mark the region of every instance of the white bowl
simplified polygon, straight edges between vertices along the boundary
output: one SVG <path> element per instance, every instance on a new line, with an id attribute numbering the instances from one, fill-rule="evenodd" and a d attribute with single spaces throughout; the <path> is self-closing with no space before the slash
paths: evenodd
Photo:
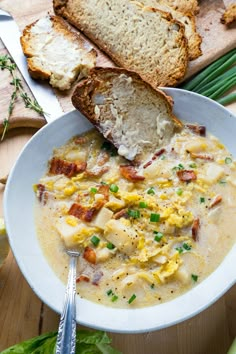
<path id="1" fill-rule="evenodd" d="M 53 148 L 63 145 L 73 136 L 87 130 L 92 125 L 79 112 L 73 111 L 47 125 L 37 132 L 24 148 L 10 174 L 5 191 L 4 204 L 5 219 L 11 247 L 22 273 L 35 293 L 50 307 L 57 312 L 61 312 L 64 298 L 65 286 L 56 276 L 46 261 L 39 244 L 35 230 L 33 208 L 35 197 L 32 187 L 46 171 L 48 161 L 52 153 Z M 138 309 L 116 309 L 93 303 L 77 296 L 77 322 L 90 327 L 117 332 L 131 333 L 151 331 L 167 327 L 187 319 L 203 310 L 225 293 L 236 281 L 236 269 L 235 265 L 236 251 L 235 244 L 219 267 L 205 280 L 186 293 L 169 302 L 149 307 Z M 236 146 L 235 142 L 236 130 L 236 118 L 228 111 L 220 105 L 211 100 L 187 91 L 172 88 L 164 89 L 166 93 L 172 96 L 174 100 L 174 111 L 177 116 L 184 121 L 202 124 L 206 126 L 208 131 L 215 135 L 225 144 L 232 154 L 236 157 Z"/>

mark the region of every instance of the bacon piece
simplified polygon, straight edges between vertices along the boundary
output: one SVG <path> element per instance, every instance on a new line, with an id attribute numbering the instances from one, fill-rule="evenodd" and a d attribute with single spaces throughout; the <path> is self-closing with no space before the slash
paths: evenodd
<path id="1" fill-rule="evenodd" d="M 161 149 L 155 153 L 154 152 L 154 156 L 158 157 L 162 155 L 166 150 L 163 148 Z"/>
<path id="2" fill-rule="evenodd" d="M 196 125 L 190 124 L 186 124 L 187 129 L 188 128 L 195 133 L 201 136 L 205 136 L 206 134 L 206 127 L 202 125 Z"/>
<path id="3" fill-rule="evenodd" d="M 73 203 L 69 210 L 68 214 L 76 217 L 81 220 L 88 222 L 91 222 L 94 216 L 96 215 L 100 208 L 99 209 L 95 206 L 91 207 L 92 208 L 86 207 L 85 207 L 77 203 Z"/>
<path id="4" fill-rule="evenodd" d="M 197 241 L 198 239 L 198 233 L 200 226 L 200 219 L 198 218 L 193 221 L 192 230 L 192 237 L 194 241 Z"/>
<path id="5" fill-rule="evenodd" d="M 104 173 L 108 172 L 109 168 L 108 166 L 103 166 L 105 167 L 96 167 L 92 170 L 86 170 L 85 174 L 87 175 L 85 176 L 92 177 L 99 177 L 103 175 Z"/>
<path id="6" fill-rule="evenodd" d="M 143 167 L 144 169 L 151 165 L 153 161 L 149 160 L 151 161 L 149 161 L 143 165 Z"/>
<path id="7" fill-rule="evenodd" d="M 197 179 L 196 173 L 192 170 L 180 170 L 176 172 L 177 175 L 180 181 L 189 182 Z"/>
<path id="8" fill-rule="evenodd" d="M 50 166 L 49 173 L 54 174 L 63 174 L 67 176 L 67 177 L 71 177 L 86 170 L 87 163 L 86 162 L 74 163 L 70 162 L 57 158 L 54 157 L 50 162 Z"/>
<path id="9" fill-rule="evenodd" d="M 130 181 L 134 182 L 138 181 L 142 181 L 146 178 L 143 176 L 138 175 L 136 170 L 135 170 L 134 166 L 130 165 L 121 165 L 120 168 L 120 172 L 123 177 Z"/>
<path id="10" fill-rule="evenodd" d="M 101 271 L 97 271 L 97 273 L 96 271 L 92 280 L 92 284 L 94 285 L 98 285 L 99 281 L 103 275 L 103 272 Z"/>
<path id="11" fill-rule="evenodd" d="M 191 152 L 190 154 L 192 158 L 196 159 L 196 158 L 210 161 L 214 161 L 214 157 L 212 155 L 206 154 L 200 154 Z"/>
<path id="12" fill-rule="evenodd" d="M 105 195 L 104 196 L 104 200 L 107 201 L 109 200 L 109 187 L 110 189 L 109 185 L 107 185 L 103 184 L 105 185 L 100 185 L 98 189 L 98 193 L 101 194 Z"/>
<path id="13" fill-rule="evenodd" d="M 82 281 L 87 282 L 91 281 L 90 280 L 90 279 L 87 275 L 83 275 L 83 274 L 79 276 L 76 280 L 77 283 Z"/>
<path id="14" fill-rule="evenodd" d="M 126 208 L 123 209 L 115 213 L 113 216 L 114 219 L 120 219 L 122 217 L 127 218 L 129 217 L 127 211 L 129 210 Z"/>
<path id="15" fill-rule="evenodd" d="M 212 208 L 218 204 L 222 201 L 222 196 L 218 195 L 212 200 L 212 201 L 209 206 L 209 208 Z"/>
<path id="16" fill-rule="evenodd" d="M 110 157 L 110 156 L 107 151 L 102 150 L 99 154 L 97 162 L 98 166 L 103 166 L 105 163 L 109 161 Z"/>
<path id="17" fill-rule="evenodd" d="M 89 263 L 96 264 L 96 255 L 95 251 L 91 248 L 87 246 L 87 248 L 86 246 L 83 254 L 83 258 L 89 262 Z"/>
<path id="18" fill-rule="evenodd" d="M 44 204 L 42 205 L 45 205 L 48 199 L 48 193 L 47 193 L 44 185 L 42 184 L 37 184 L 37 197 L 38 197 L 40 202 Z"/>

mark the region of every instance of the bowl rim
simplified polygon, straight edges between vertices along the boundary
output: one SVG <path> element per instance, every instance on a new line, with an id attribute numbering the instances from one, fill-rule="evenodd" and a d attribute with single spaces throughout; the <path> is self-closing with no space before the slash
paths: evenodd
<path id="1" fill-rule="evenodd" d="M 133 309 L 118 309 L 98 304 L 93 303 L 87 300 L 77 297 L 76 301 L 77 305 L 77 322 L 83 325 L 112 332 L 125 333 L 140 333 L 162 329 L 186 320 L 201 312 L 221 297 L 232 285 L 236 283 L 236 273 L 232 267 L 236 254 L 236 243 L 231 250 L 226 256 L 221 264 L 207 278 L 190 290 L 174 299 L 165 303 L 149 307 Z M 58 125 L 60 121 L 71 119 L 76 119 L 73 117 L 83 116 L 77 111 L 72 111 L 63 115 L 56 120 L 46 125 L 37 132 L 26 144 L 16 161 L 10 173 L 6 186 L 4 196 L 4 212 L 6 225 L 8 232 L 10 245 L 20 269 L 31 288 L 36 293 L 39 298 L 57 313 L 61 312 L 64 299 L 65 285 L 57 279 L 56 288 L 60 292 L 59 297 L 55 302 L 48 298 L 35 279 L 29 276 L 29 266 L 23 262 L 15 244 L 15 234 L 13 237 L 13 222 L 11 218 L 11 206 L 10 201 L 11 189 L 14 183 L 16 176 L 18 167 L 22 162 L 25 153 L 30 150 L 35 141 L 41 138 L 46 132 L 54 129 L 54 125 Z M 189 97 L 196 97 L 202 101 L 212 104 L 219 109 L 229 118 L 236 119 L 228 110 L 212 100 L 192 92 L 174 88 L 163 88 L 163 91 L 170 95 L 180 94 Z M 161 324 L 154 316 L 153 311 L 163 317 Z M 145 324 L 145 318 L 150 318 L 149 325 Z M 221 282 L 217 281 L 220 277 Z M 89 313 L 85 312 L 90 309 Z M 184 305 L 184 309 L 180 309 Z M 194 304 L 193 299 L 196 301 Z"/>

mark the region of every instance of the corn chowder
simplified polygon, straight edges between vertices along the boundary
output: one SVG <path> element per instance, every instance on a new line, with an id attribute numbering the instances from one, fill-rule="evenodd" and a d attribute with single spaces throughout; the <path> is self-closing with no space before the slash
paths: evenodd
<path id="1" fill-rule="evenodd" d="M 140 307 L 158 304 L 176 297 L 197 284 L 216 268 L 235 242 L 236 218 L 236 165 L 228 151 L 215 137 L 210 135 L 204 136 L 204 130 L 191 126 L 173 137 L 169 145 L 147 157 L 143 163 L 134 165 L 117 155 L 116 149 L 95 130 L 73 138 L 65 146 L 55 149 L 49 164 L 48 171 L 34 187 L 37 196 L 36 215 L 37 231 L 41 246 L 49 263 L 59 277 L 66 283 L 68 271 L 68 257 L 65 251 L 65 246 L 72 249 L 78 248 L 82 251 L 77 270 L 77 291 L 80 296 L 105 305 L 117 307 Z"/>

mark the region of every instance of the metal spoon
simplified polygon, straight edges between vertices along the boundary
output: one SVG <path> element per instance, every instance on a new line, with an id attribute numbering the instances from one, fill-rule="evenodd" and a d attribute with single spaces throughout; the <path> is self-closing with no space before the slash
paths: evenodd
<path id="1" fill-rule="evenodd" d="M 58 331 L 56 346 L 56 354 L 75 354 L 76 348 L 76 305 L 75 301 L 76 289 L 76 273 L 77 257 L 80 256 L 80 252 L 67 250 L 66 252 L 70 257 L 69 271 L 64 303 L 63 309 L 60 320 Z"/>

